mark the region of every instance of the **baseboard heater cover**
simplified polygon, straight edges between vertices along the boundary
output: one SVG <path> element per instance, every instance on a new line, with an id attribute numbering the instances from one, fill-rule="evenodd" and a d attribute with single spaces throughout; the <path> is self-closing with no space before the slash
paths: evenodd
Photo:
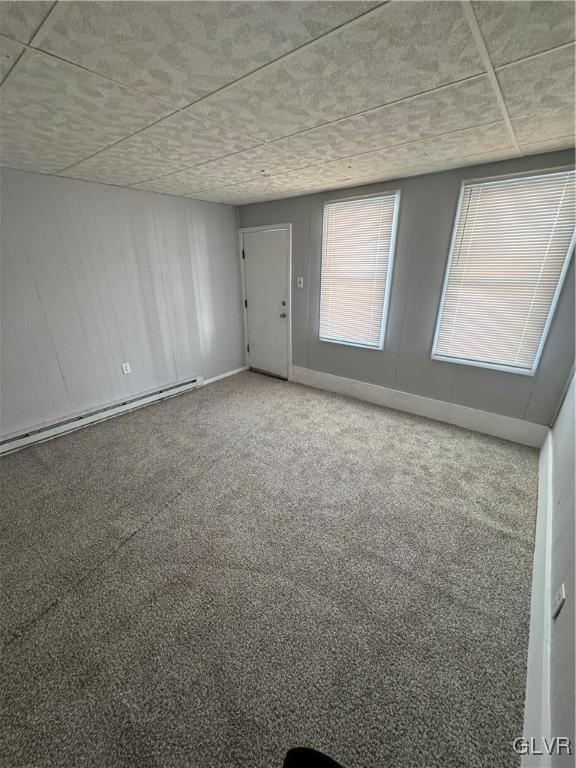
<path id="1" fill-rule="evenodd" d="M 184 382 L 169 386 L 110 405 L 62 420 L 58 422 L 21 433 L 0 440 L 0 455 L 17 450 L 33 443 L 41 442 L 81 428 L 90 424 L 98 422 L 144 406 L 185 392 L 200 387 L 205 383 L 202 375 Z"/>

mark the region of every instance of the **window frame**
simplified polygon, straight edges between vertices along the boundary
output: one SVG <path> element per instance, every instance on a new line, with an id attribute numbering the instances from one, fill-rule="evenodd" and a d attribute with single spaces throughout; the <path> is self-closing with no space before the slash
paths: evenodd
<path id="1" fill-rule="evenodd" d="M 569 243 L 556 287 L 533 363 L 530 369 L 511 365 L 494 363 L 471 359 L 453 357 L 435 353 L 436 344 L 440 331 L 440 323 L 449 276 L 453 258 L 454 248 L 465 188 L 470 185 L 515 179 L 544 176 L 575 170 L 573 166 L 562 166 L 517 173 L 461 180 L 458 201 L 453 222 L 449 251 L 445 266 L 442 291 L 437 311 L 434 335 L 431 348 L 430 359 L 437 361 L 482 368 L 532 377 L 536 375 L 554 315 L 575 248 L 576 240 L 576 228 Z"/>
<path id="2" fill-rule="evenodd" d="M 401 189 L 393 189 L 393 190 L 348 197 L 324 199 L 322 205 L 320 248 L 320 284 L 318 314 L 318 342 L 382 352 L 385 346 L 392 283 L 393 279 L 401 198 Z M 379 344 L 375 345 L 336 339 L 323 338 L 320 334 L 322 303 L 322 283 L 325 209 L 327 205 L 388 197 L 394 197 L 394 206 L 386 286 L 383 305 Z"/>

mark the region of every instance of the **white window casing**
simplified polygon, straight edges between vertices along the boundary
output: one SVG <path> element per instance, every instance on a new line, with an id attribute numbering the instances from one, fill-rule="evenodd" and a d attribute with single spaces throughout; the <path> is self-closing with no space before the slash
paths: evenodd
<path id="1" fill-rule="evenodd" d="M 323 223 L 319 339 L 325 341 L 375 349 L 383 349 L 389 303 L 399 206 L 400 193 L 396 191 L 375 196 L 330 202 L 324 204 Z"/>
<path id="2" fill-rule="evenodd" d="M 575 175 L 572 169 L 506 178 L 464 182 L 461 189 L 432 350 L 433 359 L 533 375 L 537 368 L 550 324 L 574 246 L 575 220 Z"/>

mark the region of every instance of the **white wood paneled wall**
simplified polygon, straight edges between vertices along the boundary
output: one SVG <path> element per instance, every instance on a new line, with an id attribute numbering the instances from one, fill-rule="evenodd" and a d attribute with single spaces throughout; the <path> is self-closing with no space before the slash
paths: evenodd
<path id="1" fill-rule="evenodd" d="M 0 425 L 3 438 L 197 376 L 212 377 L 244 365 L 244 358 L 239 267 L 236 246 L 236 211 L 231 207 L 83 182 L 5 170 L 1 175 L 2 237 L 0 271 L 1 293 L 1 354 Z M 123 376 L 121 363 L 130 362 L 132 374 Z"/>

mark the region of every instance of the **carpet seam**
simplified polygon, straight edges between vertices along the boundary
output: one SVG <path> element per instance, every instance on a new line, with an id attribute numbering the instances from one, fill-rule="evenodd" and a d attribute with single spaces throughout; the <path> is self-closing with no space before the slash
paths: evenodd
<path id="1" fill-rule="evenodd" d="M 98 562 L 80 578 L 74 581 L 68 581 L 69 587 L 63 591 L 62 595 L 54 600 L 29 622 L 21 625 L 12 630 L 13 635 L 0 646 L 0 648 L 7 648 L 19 639 L 23 639 L 35 625 L 39 621 L 62 602 L 70 593 L 110 560 L 139 533 L 152 523 L 172 504 L 181 496 L 189 490 L 191 482 L 171 498 L 153 515 L 141 526 L 120 541 L 119 545 L 108 553 L 108 555 Z M 223 455 L 216 459 L 195 477 L 194 482 L 200 479 L 211 470 L 223 459 Z M 228 447 L 233 448 L 244 439 L 246 435 L 242 435 Z M 247 434 L 254 432 L 256 428 L 251 428 Z"/>

